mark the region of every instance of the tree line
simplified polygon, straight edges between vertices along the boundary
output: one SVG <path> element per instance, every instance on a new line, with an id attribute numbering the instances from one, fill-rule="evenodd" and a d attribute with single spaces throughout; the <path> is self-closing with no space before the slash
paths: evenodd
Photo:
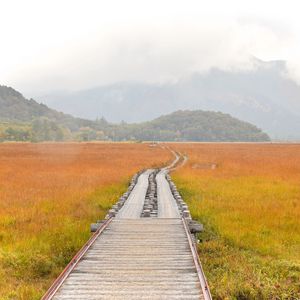
<path id="1" fill-rule="evenodd" d="M 15 123 L 9 122 L 0 124 L 0 141 L 28 141 L 32 142 L 53 141 L 138 141 L 142 140 L 151 141 L 235 141 L 247 141 L 251 142 L 260 141 L 270 141 L 268 135 L 253 125 L 236 119 L 226 114 L 213 112 L 193 111 L 180 111 L 169 115 L 158 118 L 152 121 L 136 124 L 128 124 L 124 122 L 117 124 L 112 124 L 108 122 L 103 118 L 95 121 L 83 121 L 75 118 L 61 121 L 53 120 L 46 117 L 36 118 L 32 122 L 22 123 Z"/>

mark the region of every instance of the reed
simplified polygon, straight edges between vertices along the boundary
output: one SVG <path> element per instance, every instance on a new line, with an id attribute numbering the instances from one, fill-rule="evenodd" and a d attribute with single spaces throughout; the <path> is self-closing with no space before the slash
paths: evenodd
<path id="1" fill-rule="evenodd" d="M 139 170 L 163 164 L 172 159 L 172 155 L 167 151 L 159 147 L 151 147 L 147 144 L 121 143 L 68 143 L 20 144 L 0 144 L 0 299 L 39 299 L 43 293 L 72 257 L 90 236 L 89 229 L 89 224 L 103 218 L 108 210 L 125 190 L 132 175 Z"/>
<path id="2" fill-rule="evenodd" d="M 193 217 L 205 224 L 205 234 L 200 235 L 199 253 L 211 288 L 214 299 L 300 299 L 300 145 L 282 144 L 174 144 L 173 148 L 189 155 L 189 160 L 186 166 L 178 170 L 173 176 L 174 180 L 183 196 L 189 205 Z"/>

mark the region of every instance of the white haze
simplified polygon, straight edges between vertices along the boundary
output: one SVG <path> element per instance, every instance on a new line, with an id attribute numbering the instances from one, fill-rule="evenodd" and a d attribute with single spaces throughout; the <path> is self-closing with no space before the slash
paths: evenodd
<path id="1" fill-rule="evenodd" d="M 226 70 L 254 69 L 252 55 L 266 61 L 279 59 L 287 61 L 289 76 L 300 83 L 300 23 L 298 1 L 284 1 L 254 0 L 250 1 L 152 0 L 86 0 L 82 1 L 50 0 L 30 0 L 24 1 L 8 0 L 0 0 L 1 17 L 0 22 L 0 84 L 10 85 L 30 96 L 41 94 L 57 90 L 77 90 L 122 81 L 167 82 L 175 81 L 194 72 L 204 72 L 214 67 Z"/>

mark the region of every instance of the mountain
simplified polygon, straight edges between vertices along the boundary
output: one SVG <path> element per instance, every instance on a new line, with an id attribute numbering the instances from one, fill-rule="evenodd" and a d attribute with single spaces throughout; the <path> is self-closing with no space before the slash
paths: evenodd
<path id="1" fill-rule="evenodd" d="M 29 121 L 36 117 L 45 116 L 50 117 L 56 119 L 60 119 L 63 114 L 61 114 L 53 110 L 49 109 L 46 105 L 38 103 L 32 99 L 28 100 L 24 98 L 21 94 L 12 88 L 4 86 L 0 86 L 0 120 L 5 121 Z"/>
<path id="2" fill-rule="evenodd" d="M 58 141 L 68 139 L 72 139 L 73 135 L 85 126 L 91 126 L 96 122 L 73 117 L 49 108 L 45 105 L 39 103 L 32 99 L 28 100 L 20 93 L 10 87 L 0 86 L 0 141 L 10 140 L 13 141 L 36 141 L 53 140 Z"/>
<path id="3" fill-rule="evenodd" d="M 105 119 L 99 119 L 94 121 L 77 118 L 65 114 L 52 109 L 43 104 L 39 104 L 33 99 L 27 100 L 20 93 L 9 87 L 0 86 L 0 141 L 11 140 L 40 142 L 38 141 L 89 140 L 146 140 L 169 141 L 268 141 L 269 137 L 255 126 L 231 117 L 230 115 L 218 112 L 202 111 L 178 111 L 169 115 L 162 116 L 154 120 L 137 124 L 128 124 L 124 122 L 117 124 L 108 123 Z"/>
<path id="4" fill-rule="evenodd" d="M 28 100 L 22 94 L 10 87 L 0 85 L 0 122 L 31 122 L 36 119 L 44 117 L 75 130 L 83 126 L 88 126 L 94 123 L 91 121 L 78 118 L 74 118 L 73 116 L 62 113 L 50 108 L 44 104 L 39 103 L 32 99 Z"/>
<path id="5" fill-rule="evenodd" d="M 214 69 L 202 74 L 194 74 L 175 83 L 165 84 L 152 84 L 125 82 L 70 93 L 64 92 L 59 92 L 42 96 L 41 99 L 46 103 L 62 111 L 81 117 L 92 119 L 102 116 L 111 121 L 116 122 L 124 121 L 129 122 L 138 122 L 150 120 L 163 114 L 167 114 L 177 110 L 205 110 L 220 111 L 254 124 L 261 128 L 274 138 L 287 139 L 300 139 L 300 86 L 287 77 L 286 65 L 284 61 L 278 61 L 264 62 L 253 58 L 254 69 L 250 71 L 223 71 Z"/>
<path id="6" fill-rule="evenodd" d="M 114 133 L 115 138 L 117 138 L 121 140 L 131 138 L 137 140 L 171 141 L 210 141 L 214 142 L 219 141 L 235 141 L 254 142 L 269 141 L 270 139 L 267 134 L 264 133 L 254 125 L 239 120 L 230 116 L 230 115 L 219 112 L 203 111 L 199 110 L 195 111 L 187 111 L 179 111 L 166 115 L 160 117 L 150 121 L 138 124 L 124 124 L 118 125 Z"/>

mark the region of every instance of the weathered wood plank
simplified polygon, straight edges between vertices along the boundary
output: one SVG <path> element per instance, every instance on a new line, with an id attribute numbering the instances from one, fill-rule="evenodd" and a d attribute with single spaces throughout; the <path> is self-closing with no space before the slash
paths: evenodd
<path id="1" fill-rule="evenodd" d="M 93 244 L 55 295 L 54 299 L 58 300 L 69 299 L 195 299 L 201 299 L 201 289 L 193 259 L 186 235 L 182 220 L 178 219 L 149 219 L 141 218 L 132 223 L 126 219 L 113 220 L 104 232 Z M 151 234 L 150 239 L 143 235 L 145 227 L 149 230 L 156 228 Z M 124 235 L 118 233 L 118 228 L 122 228 Z"/>

